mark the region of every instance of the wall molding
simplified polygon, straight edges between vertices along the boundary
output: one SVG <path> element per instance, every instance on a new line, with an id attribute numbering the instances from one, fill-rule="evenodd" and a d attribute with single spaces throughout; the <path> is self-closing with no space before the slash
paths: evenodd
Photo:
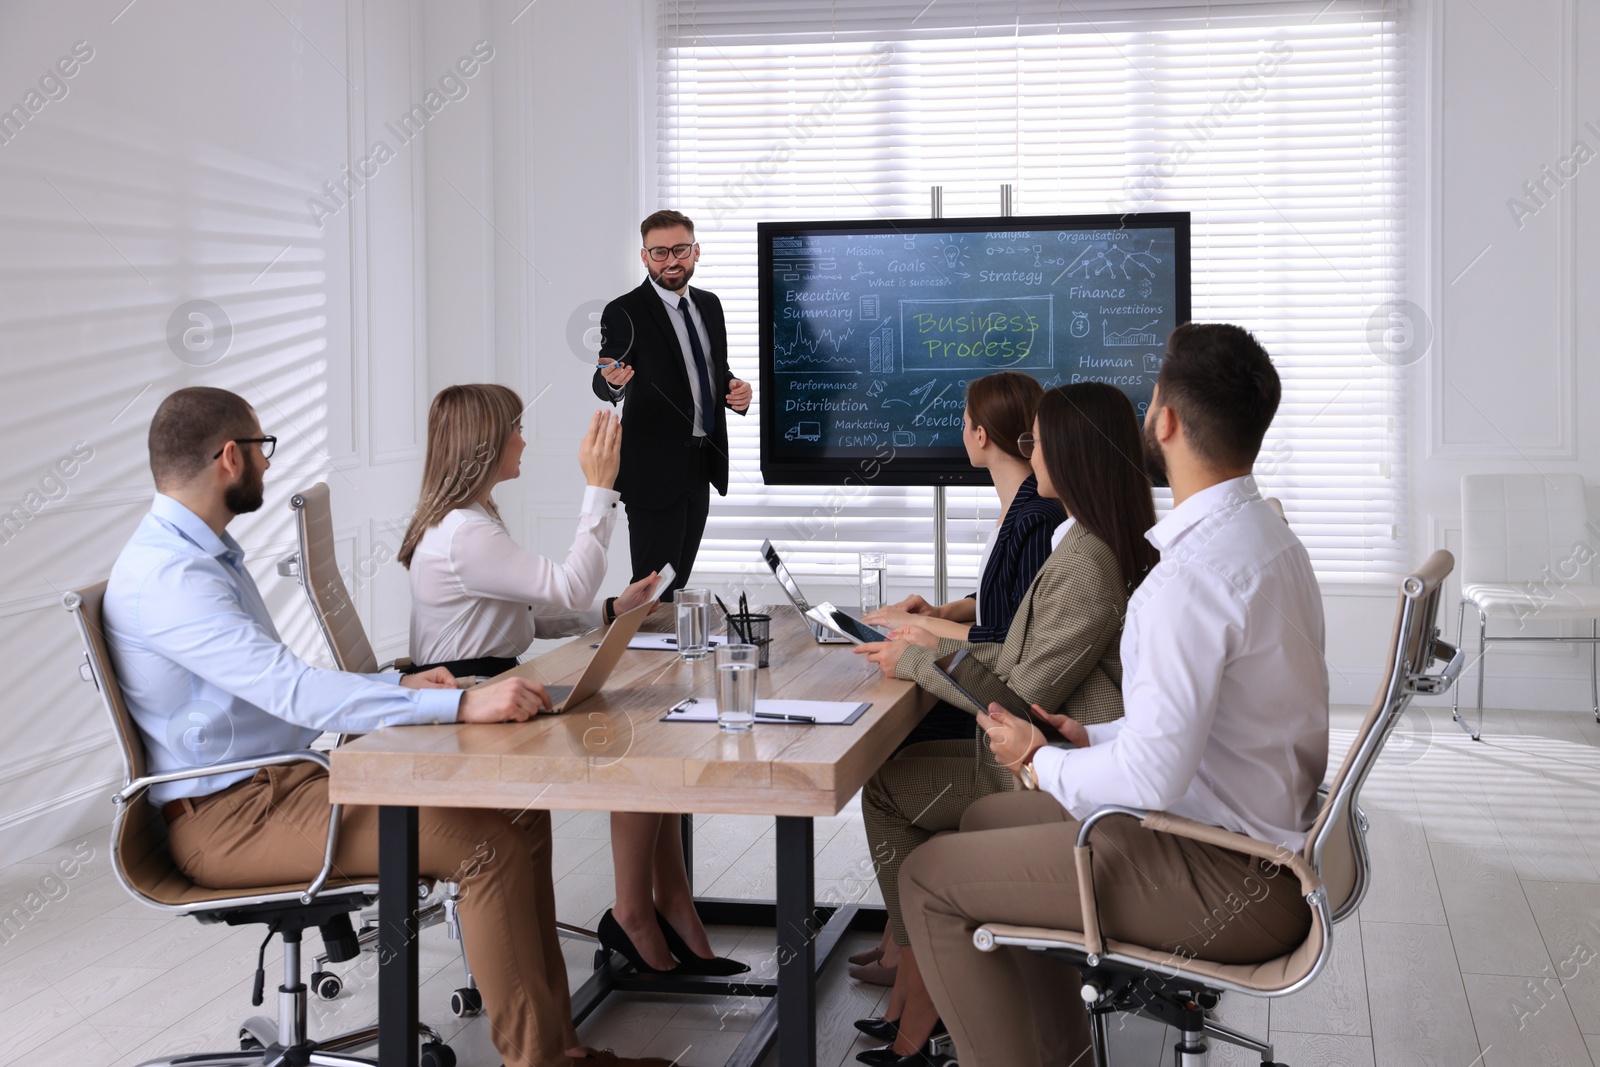
<path id="1" fill-rule="evenodd" d="M 1445 406 L 1449 384 L 1439 356 L 1448 342 L 1443 314 L 1445 290 L 1443 256 L 1444 204 L 1440 163 L 1443 157 L 1443 51 L 1445 6 L 1442 0 L 1434 0 L 1428 9 L 1431 26 L 1430 133 L 1429 219 L 1432 230 L 1430 253 L 1435 269 L 1431 272 L 1430 299 L 1435 312 L 1434 357 L 1428 361 L 1427 445 L 1429 459 L 1495 459 L 1525 463 L 1534 459 L 1577 461 L 1576 421 L 1577 254 L 1575 194 L 1562 195 L 1555 201 L 1557 319 L 1556 326 L 1555 441 L 1544 444 L 1470 444 L 1445 442 Z M 1576 120 L 1579 67 L 1577 0 L 1561 0 L 1559 58 L 1557 89 L 1559 131 L 1553 158 L 1560 160 L 1571 146 L 1560 139 L 1572 136 Z"/>
<path id="2" fill-rule="evenodd" d="M 108 725 L 102 736 L 77 740 L 70 743 L 57 745 L 0 763 L 0 786 L 7 785 L 28 775 L 72 760 L 104 751 L 117 749 L 118 744 Z M 6 820 L 0 818 L 0 828 L 5 825 Z"/>
<path id="3" fill-rule="evenodd" d="M 109 798 L 122 784 L 121 777 L 97 781 L 65 794 L 57 795 L 30 807 L 10 813 L 0 819 L 0 855 L 26 858 L 109 825 L 114 812 Z"/>
<path id="4" fill-rule="evenodd" d="M 426 290 L 426 154 L 421 145 L 408 152 L 409 182 L 407 201 L 413 234 L 410 292 L 412 315 L 412 342 L 409 353 L 409 371 L 413 380 L 411 420 L 412 438 L 411 444 L 382 449 L 373 447 L 370 427 L 386 416 L 392 418 L 394 413 L 374 409 L 378 393 L 367 387 L 363 403 L 369 464 L 374 466 L 424 460 L 425 443 L 417 429 L 425 424 L 428 396 L 425 294 Z M 408 88 L 410 99 L 421 100 L 429 86 L 423 61 L 423 16 L 417 0 L 406 0 Z M 369 339 L 361 355 L 366 367 L 365 379 L 369 386 L 380 370 L 372 365 L 373 353 Z M 365 288 L 365 300 L 357 306 L 368 321 L 376 314 L 370 285 Z M 362 237 L 363 267 L 371 259 L 365 232 Z M 364 323 L 364 335 L 370 339 L 370 326 Z"/>

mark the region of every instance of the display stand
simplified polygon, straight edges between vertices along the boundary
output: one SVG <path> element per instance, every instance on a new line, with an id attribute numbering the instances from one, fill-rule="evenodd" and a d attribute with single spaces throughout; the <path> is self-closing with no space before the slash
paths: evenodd
<path id="1" fill-rule="evenodd" d="M 948 583 L 948 543 L 946 486 L 937 483 L 934 487 L 934 604 L 944 604 L 949 600 Z M 931 218 L 943 218 L 943 186 L 935 185 L 930 187 Z M 1009 183 L 1000 185 L 1000 215 L 1009 217 L 1013 214 L 1012 199 L 1013 186 Z"/>

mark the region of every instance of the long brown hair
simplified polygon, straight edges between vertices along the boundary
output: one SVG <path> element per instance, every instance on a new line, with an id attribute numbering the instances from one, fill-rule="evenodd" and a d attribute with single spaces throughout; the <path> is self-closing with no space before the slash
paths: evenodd
<path id="1" fill-rule="evenodd" d="M 1020 460 L 1026 461 L 1017 442 L 1021 435 L 1030 431 L 1039 403 L 1044 391 L 1037 379 L 1030 375 L 1015 371 L 1001 371 L 971 380 L 967 385 L 966 402 L 969 416 L 974 428 L 982 427 L 1003 452 Z"/>
<path id="2" fill-rule="evenodd" d="M 434 398 L 429 412 L 426 460 L 419 502 L 412 516 L 397 558 L 408 569 L 421 536 L 451 511 L 465 506 L 495 482 L 504 446 L 522 415 L 523 405 L 516 391 L 499 384 L 467 384 L 447 387 Z M 484 508 L 498 520 L 500 514 L 492 498 L 484 496 Z"/>
<path id="3" fill-rule="evenodd" d="M 1039 445 L 1051 483 L 1067 512 L 1113 550 L 1130 593 L 1159 561 L 1159 553 L 1143 536 L 1156 523 L 1150 481 L 1143 462 L 1142 439 L 1132 405 L 1122 390 L 1102 382 L 1084 382 L 1056 387 L 1044 393 L 1038 408 Z"/>

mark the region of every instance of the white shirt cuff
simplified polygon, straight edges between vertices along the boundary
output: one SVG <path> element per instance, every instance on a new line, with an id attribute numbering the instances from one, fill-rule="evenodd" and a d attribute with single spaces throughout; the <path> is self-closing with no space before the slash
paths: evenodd
<path id="1" fill-rule="evenodd" d="M 599 515 L 620 500 L 620 494 L 613 489 L 608 489 L 586 484 L 581 513 L 589 515 Z"/>
<path id="2" fill-rule="evenodd" d="M 1107 744 L 1119 734 L 1125 722 L 1125 719 L 1118 719 L 1111 722 L 1085 725 L 1085 729 L 1090 741 L 1090 746 Z"/>
<path id="3" fill-rule="evenodd" d="M 1031 764 L 1040 789 L 1057 799 L 1075 818 L 1079 814 L 1073 811 L 1067 797 L 1067 791 L 1065 786 L 1066 768 L 1072 753 L 1067 749 L 1050 746 L 1046 746 L 1035 753 Z"/>

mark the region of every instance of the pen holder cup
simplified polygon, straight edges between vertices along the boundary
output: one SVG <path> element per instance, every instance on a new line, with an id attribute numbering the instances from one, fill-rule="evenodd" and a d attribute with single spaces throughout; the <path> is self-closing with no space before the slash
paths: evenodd
<path id="1" fill-rule="evenodd" d="M 770 632 L 771 615 L 752 613 L 733 613 L 725 617 L 725 632 L 730 642 L 744 643 L 754 645 L 759 649 L 758 667 L 765 668 L 769 666 Z"/>

